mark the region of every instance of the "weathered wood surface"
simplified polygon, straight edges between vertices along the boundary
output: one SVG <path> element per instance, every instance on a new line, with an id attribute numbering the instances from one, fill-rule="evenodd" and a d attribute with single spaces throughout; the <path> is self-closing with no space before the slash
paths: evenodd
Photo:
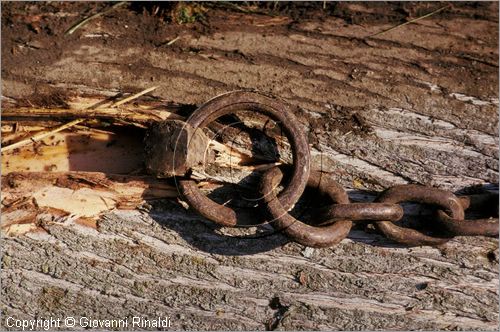
<path id="1" fill-rule="evenodd" d="M 411 182 L 426 184 L 455 191 L 475 185 L 498 184 L 498 5 L 490 3 L 479 6 L 457 6 L 435 16 L 373 38 L 364 37 L 394 25 L 390 23 L 349 24 L 339 17 L 293 21 L 289 18 L 216 11 L 209 12 L 204 31 L 162 23 L 150 16 L 122 9 L 88 25 L 70 37 L 63 37 L 64 28 L 78 18 L 78 3 L 50 17 L 53 35 L 26 33 L 22 43 L 8 33 L 27 27 L 2 21 L 2 67 L 4 104 L 13 108 L 47 102 L 36 95 L 111 95 L 132 88 L 136 91 L 156 84 L 161 87 L 151 94 L 182 105 L 199 104 L 220 93 L 239 88 L 254 88 L 274 94 L 299 107 L 296 112 L 312 144 L 313 168 L 323 168 L 349 189 L 382 189 L 394 184 Z M 220 229 L 195 214 L 185 210 L 175 199 L 147 203 L 140 211 L 118 209 L 101 217 L 95 226 L 74 222 L 79 216 L 67 216 L 54 222 L 50 209 L 40 217 L 43 230 L 2 239 L 2 314 L 18 318 L 84 316 L 102 319 L 129 316 L 170 316 L 175 329 L 394 329 L 441 329 L 492 330 L 498 328 L 498 239 L 460 237 L 439 248 L 424 247 L 414 248 L 398 247 L 376 234 L 355 230 L 335 248 L 312 250 L 290 242 L 279 234 L 249 241 L 230 237 L 234 230 Z M 345 9 L 375 15 L 379 7 L 345 3 Z M 182 37 L 169 47 L 162 43 L 178 35 Z M 27 14 L 37 14 L 36 5 Z M 146 39 L 137 31 L 148 31 Z"/>

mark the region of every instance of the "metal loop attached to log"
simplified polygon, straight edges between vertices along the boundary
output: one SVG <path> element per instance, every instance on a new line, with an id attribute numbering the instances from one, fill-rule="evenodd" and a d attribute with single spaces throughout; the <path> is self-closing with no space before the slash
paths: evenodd
<path id="1" fill-rule="evenodd" d="M 199 130 L 211 122 L 224 115 L 240 110 L 252 110 L 266 115 L 280 122 L 289 140 L 294 160 L 292 176 L 287 186 L 278 196 L 286 211 L 290 210 L 300 198 L 306 186 L 310 171 L 310 154 L 307 139 L 296 118 L 289 107 L 275 99 L 254 92 L 242 91 L 236 91 L 221 95 L 207 102 L 200 107 L 187 119 L 186 124 L 190 126 L 195 130 Z M 184 197 L 192 208 L 208 219 L 225 226 L 235 226 L 237 222 L 237 214 L 233 209 L 219 204 L 202 194 L 193 180 L 179 180 L 179 186 Z"/>

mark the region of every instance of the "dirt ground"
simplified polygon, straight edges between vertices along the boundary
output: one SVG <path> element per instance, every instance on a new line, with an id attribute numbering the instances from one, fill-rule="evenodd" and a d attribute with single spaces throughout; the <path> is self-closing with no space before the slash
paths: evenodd
<path id="1" fill-rule="evenodd" d="M 158 74 L 178 80 L 200 82 L 191 87 L 191 95 L 175 101 L 202 102 L 197 90 L 246 87 L 259 88 L 287 96 L 291 93 L 301 96 L 311 92 L 312 79 L 324 81 L 335 87 L 352 86 L 352 93 L 334 101 L 340 105 L 350 105 L 356 93 L 356 105 L 390 105 L 390 100 L 381 90 L 417 84 L 413 81 L 392 77 L 390 68 L 406 70 L 408 75 L 429 73 L 438 74 L 451 65 L 460 64 L 454 70 L 436 83 L 469 96 L 496 96 L 497 86 L 494 68 L 498 65 L 495 46 L 498 34 L 495 25 L 497 14 L 495 3 L 452 3 L 450 8 L 439 13 L 439 20 L 433 18 L 389 32 L 390 38 L 372 39 L 366 37 L 444 6 L 447 3 L 377 3 L 357 5 L 350 3 L 326 3 L 324 10 L 321 3 L 277 3 L 275 7 L 270 3 L 246 9 L 236 5 L 208 3 L 197 5 L 138 3 L 112 11 L 90 22 L 71 35 L 64 34 L 75 22 L 109 7 L 107 2 L 63 3 L 13 3 L 5 2 L 2 7 L 2 74 L 6 95 L 27 97 L 32 104 L 49 106 L 64 105 L 60 90 L 46 86 L 72 82 L 72 77 L 63 76 L 61 60 L 69 61 L 68 54 L 74 54 L 74 71 L 80 85 L 120 88 L 125 91 L 138 89 L 138 83 L 162 81 Z M 286 85 L 286 77 L 278 70 L 266 73 L 264 64 L 291 67 L 300 73 L 303 79 L 303 90 L 281 91 Z M 271 76 L 261 80 L 258 74 L 244 75 L 230 82 L 223 78 L 240 65 L 254 66 L 261 65 L 262 76 Z M 482 20 L 469 35 L 464 33 L 458 41 L 450 37 L 452 31 L 459 30 L 467 19 Z M 95 75 L 106 64 L 115 70 L 127 70 L 129 77 L 116 77 L 117 82 L 109 82 L 105 75 Z M 31 79 L 51 67 L 53 75 L 39 75 L 40 85 L 29 82 L 16 86 L 15 92 L 8 89 L 11 79 L 22 84 L 24 76 Z M 367 49 L 379 48 L 383 49 L 392 48 L 383 60 L 369 61 Z M 420 56 L 408 58 L 406 63 L 389 55 L 400 50 Z M 191 59 L 198 56 L 207 59 L 203 65 L 212 64 L 204 75 L 195 73 L 203 68 Z M 355 81 L 374 80 L 374 86 L 368 92 L 356 86 Z M 277 51 L 285 42 L 281 36 L 297 41 L 283 50 L 288 56 L 281 56 Z M 425 39 L 412 33 L 413 26 L 424 26 L 428 33 Z M 384 78 L 370 77 L 375 65 L 383 67 Z M 343 69 L 343 78 L 328 71 L 332 63 Z M 308 37 L 317 42 L 315 53 L 307 53 Z M 329 64 L 325 58 L 329 49 L 338 49 L 346 51 L 335 50 L 334 62 Z M 165 66 L 157 56 L 175 60 L 173 64 Z M 353 69 L 348 60 L 357 57 L 359 61 Z M 250 33 L 257 37 L 250 39 L 238 37 Z M 408 88 L 405 99 L 415 99 Z M 99 51 L 103 47 L 112 50 L 113 54 Z M 136 48 L 141 50 L 143 56 L 137 57 Z M 321 95 L 329 91 L 319 90 L 315 95 Z M 231 37 L 224 37 L 225 32 L 231 32 Z M 337 39 L 335 45 L 330 42 L 331 38 Z M 178 36 L 177 42 L 167 45 Z M 316 55 L 307 61 L 307 55 Z M 479 84 L 485 80 L 492 84 Z M 169 96 L 178 97 L 171 91 Z M 199 85 L 211 85 L 204 88 Z"/>
<path id="2" fill-rule="evenodd" d="M 419 183 L 458 192 L 479 187 L 498 189 L 498 2 L 323 2 L 127 3 L 108 11 L 113 2 L 2 2 L 2 112 L 10 111 L 9 121 L 16 122 L 16 109 L 67 109 L 83 98 L 105 98 L 157 86 L 148 99 L 183 117 L 207 100 L 223 92 L 240 89 L 255 89 L 278 96 L 292 105 L 311 143 L 312 167 L 328 172 L 358 200 L 373 198 L 374 193 L 396 184 Z M 498 326 L 498 239 L 482 237 L 458 237 L 444 247 L 402 247 L 359 227 L 335 248 L 313 249 L 289 242 L 280 234 L 250 242 L 231 238 L 231 230 L 217 228 L 173 199 L 146 203 L 147 208 L 135 211 L 115 209 L 88 227 L 69 218 L 46 225 L 43 232 L 2 238 L 2 313 L 4 317 L 91 316 L 97 319 L 135 315 L 150 317 L 170 314 L 175 329 L 236 330 L 361 330 L 366 329 L 495 330 Z M 33 192 L 59 179 L 48 171 L 43 175 L 12 174 L 12 193 L 33 184 Z M 104 13 L 70 33 L 77 22 L 98 13 Z M 102 169 L 69 165 L 67 171 L 106 171 Z M 52 209 L 36 218 L 54 219 Z M 33 218 L 9 209 L 19 219 Z M 409 24 L 397 26 L 428 14 L 433 14 Z"/>

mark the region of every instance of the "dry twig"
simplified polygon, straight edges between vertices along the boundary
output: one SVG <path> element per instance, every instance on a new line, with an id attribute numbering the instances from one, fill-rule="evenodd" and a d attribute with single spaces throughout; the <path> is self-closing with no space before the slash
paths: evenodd
<path id="1" fill-rule="evenodd" d="M 132 100 L 136 99 L 141 96 L 158 88 L 158 86 L 154 86 L 146 89 L 133 95 L 123 99 L 110 105 L 111 108 L 116 107 L 126 103 Z"/>
<path id="2" fill-rule="evenodd" d="M 427 14 L 411 20 L 395 26 L 385 30 L 376 33 L 368 36 L 367 38 L 378 36 L 383 34 L 401 27 L 429 17 L 445 9 L 450 7 L 452 5 L 447 5 L 445 6 L 440 8 L 432 12 Z"/>
<path id="3" fill-rule="evenodd" d="M 35 135 L 31 137 L 12 144 L 1 149 L 1 153 L 15 149 L 28 144 L 37 142 L 53 134 L 72 127 L 84 121 L 84 119 L 77 119 L 58 127 L 46 132 L 43 132 Z"/>
<path id="4" fill-rule="evenodd" d="M 30 143 L 37 142 L 53 134 L 72 127 L 86 120 L 82 118 L 80 118 L 72 121 L 63 125 L 48 131 L 40 133 L 26 139 L 16 142 L 1 149 L 2 153 L 21 147 Z M 116 107 L 126 103 L 139 97 L 151 91 L 155 90 L 159 86 L 154 86 L 133 95 L 111 104 L 109 107 Z M 102 108 L 105 105 L 101 105 Z"/>
<path id="5" fill-rule="evenodd" d="M 122 1 L 115 4 L 106 10 L 103 11 L 86 18 L 79 22 L 78 22 L 68 29 L 65 34 L 69 35 L 73 33 L 78 29 L 85 25 L 86 24 L 90 21 L 107 13 L 108 13 L 113 10 L 126 4 L 126 1 Z"/>

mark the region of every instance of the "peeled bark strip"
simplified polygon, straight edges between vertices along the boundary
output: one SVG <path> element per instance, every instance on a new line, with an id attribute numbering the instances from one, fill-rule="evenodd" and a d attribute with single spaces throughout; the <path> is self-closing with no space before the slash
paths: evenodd
<path id="1" fill-rule="evenodd" d="M 2 142 L 15 141 L 27 135 L 83 117 L 86 125 L 58 133 L 41 144 L 30 145 L 2 158 L 2 328 L 8 316 L 19 318 L 83 316 L 104 319 L 138 316 L 152 318 L 171 317 L 172 329 L 209 330 L 424 330 L 496 330 L 498 326 L 498 239 L 482 237 L 458 237 L 441 247 L 400 247 L 372 231 L 358 228 L 334 248 L 312 249 L 293 243 L 280 234 L 248 239 L 243 236 L 272 230 L 268 227 L 246 230 L 219 228 L 181 205 L 171 180 L 159 180 L 143 174 L 141 138 L 152 122 L 184 119 L 194 108 L 218 94 L 237 89 L 252 88 L 281 97 L 293 106 L 311 142 L 312 169 L 322 169 L 348 189 L 352 200 L 369 201 L 375 197 L 364 189 L 378 191 L 396 184 L 419 183 L 453 191 L 472 190 L 477 186 L 493 189 L 498 185 L 498 3 L 455 3 L 438 14 L 372 38 L 366 37 L 437 9 L 440 4 L 424 3 L 390 4 L 328 3 L 323 11 L 302 12 L 272 16 L 210 7 L 203 22 L 181 25 L 164 22 L 150 11 L 125 6 L 87 24 L 68 37 L 63 32 L 88 10 L 89 3 L 69 3 L 62 7 L 53 2 L 43 5 L 2 3 Z M 248 114 L 229 120 L 243 120 L 254 132 L 237 125 L 221 133 L 220 142 L 212 141 L 216 157 L 210 168 L 194 175 L 210 180 L 200 184 L 217 196 L 225 193 L 214 181 L 236 183 L 247 179 L 256 163 L 288 162 L 289 150 L 276 127 Z M 122 92 L 133 93 L 155 85 L 160 87 L 134 103 L 98 110 L 75 111 L 112 99 Z M 418 211 L 408 209 L 405 223 L 419 222 Z M 228 167 L 235 159 L 240 171 L 234 172 Z M 255 135 L 263 129 L 269 137 Z"/>

